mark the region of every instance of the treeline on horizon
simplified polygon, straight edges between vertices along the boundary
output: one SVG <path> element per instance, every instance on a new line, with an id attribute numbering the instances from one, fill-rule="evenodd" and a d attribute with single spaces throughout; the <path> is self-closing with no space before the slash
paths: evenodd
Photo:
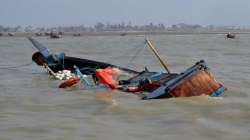
<path id="1" fill-rule="evenodd" d="M 173 25 L 168 27 L 163 24 L 157 24 L 151 23 L 144 25 L 135 25 L 122 23 L 120 24 L 108 24 L 110 23 L 105 24 L 101 22 L 97 22 L 94 26 L 86 26 L 82 25 L 78 26 L 68 26 L 48 27 L 50 28 L 42 27 L 36 27 L 28 26 L 24 27 L 20 26 L 12 27 L 5 27 L 0 25 L 0 32 L 53 32 L 102 32 L 106 32 L 111 31 L 109 32 L 122 31 L 127 31 L 125 32 L 132 31 L 163 31 L 181 31 L 199 30 L 204 30 L 225 29 L 238 29 L 238 27 L 230 26 L 217 27 L 213 25 L 206 26 L 202 26 L 198 24 L 194 24 L 194 25 L 182 23 L 176 24 Z"/>

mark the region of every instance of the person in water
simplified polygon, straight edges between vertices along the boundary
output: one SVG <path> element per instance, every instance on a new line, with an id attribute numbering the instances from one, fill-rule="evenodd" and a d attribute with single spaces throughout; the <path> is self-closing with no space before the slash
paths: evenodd
<path id="1" fill-rule="evenodd" d="M 43 55 L 41 52 L 37 52 L 33 54 L 32 59 L 34 62 L 40 66 L 45 66 L 45 65 L 49 67 L 55 72 L 60 71 L 58 70 L 63 70 L 64 68 L 64 61 L 65 53 L 58 52 L 56 53 L 51 53 L 47 55 Z"/>
<path id="2" fill-rule="evenodd" d="M 62 64 L 63 60 L 65 56 L 65 53 L 59 52 L 55 53 L 51 53 L 48 57 L 47 60 L 47 64 L 50 65 L 55 65 Z"/>

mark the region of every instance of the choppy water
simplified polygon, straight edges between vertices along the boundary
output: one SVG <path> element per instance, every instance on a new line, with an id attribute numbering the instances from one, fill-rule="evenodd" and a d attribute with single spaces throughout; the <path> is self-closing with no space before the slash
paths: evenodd
<path id="1" fill-rule="evenodd" d="M 0 140 L 77 140 L 81 139 L 88 140 L 164 140 L 168 139 L 175 140 L 187 139 L 198 140 L 212 140 L 216 139 L 225 140 L 249 140 L 250 136 L 250 63 L 250 35 L 238 35 L 236 40 L 226 40 L 223 35 L 163 35 L 161 36 L 150 36 L 160 53 L 170 66 L 171 72 L 181 72 L 201 59 L 205 60 L 218 80 L 223 81 L 229 90 L 222 97 L 216 98 L 202 97 L 180 98 L 176 99 L 141 101 L 136 95 L 124 93 L 116 91 L 104 91 L 98 90 L 92 91 L 67 89 L 69 90 L 64 90 L 57 88 L 60 82 L 49 79 L 44 70 L 34 64 L 28 65 L 31 61 L 32 53 L 37 51 L 26 38 L 12 38 L 0 37 Z M 152 53 L 144 46 L 144 37 L 138 36 L 110 36 L 108 37 L 66 37 L 59 39 L 52 40 L 47 38 L 37 38 L 40 42 L 44 44 L 54 51 L 64 51 L 68 55 L 104 61 L 139 70 L 142 70 L 146 66 L 151 70 L 162 70 Z M 15 66 L 26 65 L 28 66 L 14 68 Z M 139 56 L 135 57 L 137 52 L 139 52 Z"/>

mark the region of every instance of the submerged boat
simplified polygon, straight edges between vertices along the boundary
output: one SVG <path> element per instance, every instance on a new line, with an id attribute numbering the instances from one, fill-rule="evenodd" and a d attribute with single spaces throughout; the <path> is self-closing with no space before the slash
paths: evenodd
<path id="1" fill-rule="evenodd" d="M 158 72 L 149 72 L 146 68 L 143 72 L 138 72 L 133 70 L 117 66 L 107 63 L 96 61 L 67 56 L 63 53 L 58 53 L 54 54 L 50 52 L 48 48 L 44 47 L 44 46 L 34 39 L 30 37 L 29 39 L 32 43 L 39 51 L 33 54 L 32 58 L 38 65 L 48 67 L 52 70 L 51 73 L 66 69 L 69 70 L 74 71 L 79 74 L 81 80 L 85 80 L 87 84 L 89 82 L 83 78 L 83 74 L 88 75 L 94 76 L 94 82 L 100 83 L 105 85 L 109 88 L 116 89 L 126 92 L 142 92 L 143 98 L 144 100 L 155 99 L 196 96 L 205 95 L 212 96 L 212 97 L 221 95 L 226 89 L 223 85 L 215 79 L 212 73 L 211 73 L 204 60 L 199 61 L 194 65 L 181 73 L 171 73 L 167 66 L 160 57 L 156 50 L 148 40 L 145 40 L 166 70 L 166 73 Z M 117 68 L 123 71 L 136 75 L 126 80 L 115 81 L 113 78 L 115 72 L 117 74 L 116 70 L 113 68 Z M 75 78 L 64 82 L 61 87 L 67 87 L 72 85 L 78 82 L 80 78 Z"/>
<path id="2" fill-rule="evenodd" d="M 35 52 L 32 57 L 32 60 L 38 64 L 39 66 L 43 66 L 43 64 L 47 64 L 50 69 L 55 72 L 61 71 L 65 69 L 73 71 L 75 70 L 74 66 L 77 66 L 83 74 L 88 74 L 86 75 L 94 74 L 96 69 L 100 69 L 110 67 L 118 68 L 125 72 L 137 74 L 138 72 L 134 70 L 129 69 L 114 65 L 108 63 L 102 62 L 86 59 L 79 58 L 70 56 L 66 56 L 65 53 L 58 52 L 56 53 L 51 53 L 50 50 L 33 38 L 31 37 L 28 38 L 35 47 L 36 48 L 38 49 L 38 52 Z"/>
<path id="3" fill-rule="evenodd" d="M 183 97 L 188 97 L 193 96 L 208 95 L 214 97 L 221 95 L 226 89 L 223 85 L 215 79 L 213 75 L 209 70 L 204 60 L 202 60 L 198 62 L 193 66 L 189 68 L 185 71 L 177 75 L 170 79 L 167 79 L 160 87 L 149 93 L 144 96 L 143 99 L 158 99 L 162 98 Z"/>
<path id="4" fill-rule="evenodd" d="M 164 67 L 168 73 L 161 73 L 144 71 L 136 76 L 124 81 L 124 80 L 119 82 L 122 86 L 118 88 L 123 91 L 130 92 L 134 92 L 145 91 L 149 93 L 144 94 L 143 99 L 145 100 L 154 99 L 170 98 L 177 97 L 185 97 L 205 95 L 211 96 L 213 97 L 220 96 L 226 89 L 224 85 L 216 80 L 212 73 L 211 73 L 204 60 L 201 60 L 194 65 L 183 72 L 178 74 L 176 73 L 171 73 L 164 62 L 162 60 L 156 50 L 148 40 L 147 41 L 148 45 L 150 46 L 157 57 Z"/>
<path id="5" fill-rule="evenodd" d="M 151 99 L 173 98 L 174 97 L 186 97 L 195 96 L 206 95 L 214 97 L 220 96 L 226 89 L 222 83 L 218 82 L 210 71 L 206 64 L 204 60 L 201 60 L 194 65 L 183 72 L 178 74 L 176 73 L 168 73 L 150 72 L 146 70 L 131 78 L 127 80 L 118 81 L 120 85 L 118 89 L 125 92 L 143 92 L 144 95 L 142 99 L 146 100 Z"/>

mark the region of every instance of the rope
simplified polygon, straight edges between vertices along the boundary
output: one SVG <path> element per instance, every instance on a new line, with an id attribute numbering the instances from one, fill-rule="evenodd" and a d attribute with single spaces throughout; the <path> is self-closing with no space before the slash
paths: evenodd
<path id="1" fill-rule="evenodd" d="M 65 69 L 64 62 L 65 55 L 63 55 L 63 66 L 62 64 L 63 69 Z"/>
<path id="2" fill-rule="evenodd" d="M 137 57 L 146 47 L 137 47 L 139 48 L 128 62 L 127 66 L 128 68 L 130 64 L 131 66 L 131 64 Z"/>
<path id="3" fill-rule="evenodd" d="M 29 62 L 31 63 L 21 64 L 23 65 L 12 66 L 4 67 L 0 67 L 0 69 L 12 69 L 19 68 L 27 66 L 32 65 L 33 62 Z"/>

